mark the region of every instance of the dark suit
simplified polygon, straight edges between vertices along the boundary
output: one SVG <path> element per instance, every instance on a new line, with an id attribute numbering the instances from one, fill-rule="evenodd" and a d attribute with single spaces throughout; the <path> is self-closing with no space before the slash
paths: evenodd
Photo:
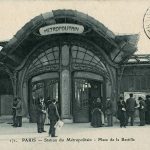
<path id="1" fill-rule="evenodd" d="M 123 127 L 124 126 L 125 128 L 126 124 L 126 105 L 125 101 L 119 101 L 118 104 L 118 118 L 120 121 L 120 127 Z"/>
<path id="2" fill-rule="evenodd" d="M 139 115 L 140 121 L 140 125 L 143 126 L 145 125 L 145 107 L 146 109 L 144 100 L 141 100 L 139 103 Z"/>
<path id="3" fill-rule="evenodd" d="M 54 127 L 59 118 L 59 116 L 56 104 L 52 103 L 50 105 L 49 103 L 48 110 L 48 117 L 50 121 L 50 124 L 49 135 L 53 136 L 51 137 L 55 136 L 55 128 Z"/>
<path id="4" fill-rule="evenodd" d="M 126 104 L 127 116 L 127 123 L 128 125 L 129 116 L 131 119 L 131 123 L 130 121 L 131 126 L 133 126 L 134 120 L 135 106 L 136 108 L 137 104 L 134 98 L 129 98 L 126 100 Z"/>
<path id="5" fill-rule="evenodd" d="M 148 99 L 145 100 L 146 106 L 145 118 L 146 124 L 150 124 L 150 100 Z"/>
<path id="6" fill-rule="evenodd" d="M 16 107 L 18 102 L 16 101 L 18 100 L 13 100 L 12 112 L 13 116 L 13 126 L 16 126 Z"/>
<path id="7" fill-rule="evenodd" d="M 43 102 L 43 106 L 40 102 L 37 106 L 37 129 L 39 133 L 43 132 L 44 130 L 44 124 L 46 115 L 46 111 L 45 113 L 46 110 L 46 107 L 44 103 Z"/>

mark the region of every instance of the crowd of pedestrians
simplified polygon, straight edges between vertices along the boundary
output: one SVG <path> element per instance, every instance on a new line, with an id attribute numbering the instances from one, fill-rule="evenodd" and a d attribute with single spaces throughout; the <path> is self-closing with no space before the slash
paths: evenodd
<path id="1" fill-rule="evenodd" d="M 150 95 L 147 95 L 145 101 L 142 97 L 138 97 L 138 103 L 135 99 L 133 93 L 129 94 L 129 98 L 125 100 L 124 99 L 122 96 L 117 103 L 117 112 L 115 115 L 118 120 L 119 120 L 121 128 L 130 125 L 133 126 L 134 124 L 135 116 L 135 112 L 138 108 L 139 112 L 139 119 L 140 121 L 139 126 L 143 126 L 146 124 L 150 124 Z M 56 137 L 55 132 L 55 126 L 58 120 L 60 120 L 60 116 L 59 113 L 55 99 L 49 100 L 47 100 L 47 104 L 45 104 L 44 98 L 40 97 L 37 104 L 36 108 L 37 132 L 40 133 L 46 132 L 44 129 L 45 120 L 46 118 L 46 114 L 48 114 L 48 118 L 50 123 L 50 126 L 48 134 L 52 137 Z M 114 113 L 113 108 L 113 101 L 109 98 L 106 99 L 105 106 L 104 104 L 100 98 L 99 97 L 94 100 L 92 104 L 91 115 L 91 126 L 96 128 L 97 127 L 101 127 L 106 126 L 110 127 L 113 126 L 113 119 Z M 12 109 L 13 115 L 13 126 L 16 127 L 22 127 L 22 103 L 21 99 L 18 97 L 13 100 L 13 105 Z M 129 124 L 129 120 L 130 120 L 130 124 Z"/>
<path id="2" fill-rule="evenodd" d="M 139 126 L 143 126 L 146 124 L 150 124 L 150 95 L 147 95 L 145 101 L 142 97 L 138 97 L 138 102 L 136 102 L 136 101 L 133 94 L 131 92 L 129 95 L 129 98 L 125 100 L 124 99 L 123 97 L 120 97 L 119 101 L 117 103 L 117 112 L 115 115 L 119 121 L 120 122 L 120 126 L 121 128 L 130 125 L 132 126 L 134 125 L 135 115 L 135 111 L 138 110 L 139 114 L 139 119 L 140 121 Z M 107 98 L 105 108 L 104 108 L 101 100 L 99 99 L 101 98 L 97 98 L 96 101 L 93 102 L 93 108 L 91 114 L 92 112 L 91 126 L 96 127 L 109 126 L 113 126 L 113 118 L 114 114 L 113 109 L 113 103 L 110 98 Z M 104 124 L 102 120 L 103 117 L 104 115 L 107 120 L 107 125 Z M 129 125 L 129 120 L 130 120 L 130 124 Z"/>

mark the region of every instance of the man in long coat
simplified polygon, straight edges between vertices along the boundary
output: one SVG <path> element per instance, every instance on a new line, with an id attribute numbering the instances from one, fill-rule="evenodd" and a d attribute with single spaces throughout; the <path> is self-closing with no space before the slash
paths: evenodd
<path id="1" fill-rule="evenodd" d="M 44 130 L 44 125 L 46 114 L 46 106 L 44 102 L 44 98 L 42 97 L 40 97 L 39 102 L 37 105 L 37 127 L 38 133 L 47 132 L 45 131 Z"/>
<path id="2" fill-rule="evenodd" d="M 56 137 L 55 132 L 55 127 L 54 127 L 56 123 L 60 117 L 59 116 L 58 110 L 56 105 L 56 101 L 57 100 L 53 99 L 51 104 L 49 104 L 48 109 L 48 115 L 50 122 L 49 137 L 51 134 L 51 137 Z"/>
<path id="3" fill-rule="evenodd" d="M 126 105 L 127 117 L 127 125 L 128 123 L 129 118 L 131 118 L 131 120 L 130 125 L 133 126 L 134 122 L 134 117 L 135 109 L 137 106 L 136 100 L 133 98 L 133 94 L 132 93 L 128 95 L 130 95 L 130 99 L 129 97 L 126 101 Z"/>

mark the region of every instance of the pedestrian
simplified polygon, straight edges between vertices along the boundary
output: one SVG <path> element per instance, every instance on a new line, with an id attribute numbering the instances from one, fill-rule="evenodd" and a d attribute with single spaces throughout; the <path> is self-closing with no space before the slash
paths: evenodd
<path id="1" fill-rule="evenodd" d="M 120 121 L 120 127 L 123 128 L 121 127 L 126 127 L 126 104 L 123 98 L 124 97 L 120 97 L 120 101 L 118 103 L 118 118 Z"/>
<path id="2" fill-rule="evenodd" d="M 18 97 L 17 100 L 16 113 L 16 123 L 15 127 L 22 127 L 22 102 L 20 97 Z"/>
<path id="3" fill-rule="evenodd" d="M 38 102 L 37 107 L 37 129 L 38 133 L 46 132 L 44 129 L 44 125 L 46 114 L 46 107 L 44 102 L 44 98 L 41 96 Z"/>
<path id="4" fill-rule="evenodd" d="M 13 122 L 12 126 L 16 126 L 16 108 L 18 101 L 17 103 L 17 98 L 14 98 L 13 101 L 12 108 Z"/>
<path id="5" fill-rule="evenodd" d="M 57 107 L 56 102 L 55 98 L 54 100 L 53 98 L 52 103 L 49 104 L 48 109 L 48 117 L 50 121 L 49 136 L 53 137 L 57 137 L 55 134 L 55 127 L 54 127 L 56 123 L 60 118 Z"/>
<path id="6" fill-rule="evenodd" d="M 140 97 L 138 98 L 139 102 L 139 111 L 140 125 L 138 126 L 144 126 L 145 124 L 145 111 L 146 107 L 145 102 L 142 98 L 143 97 Z"/>
<path id="7" fill-rule="evenodd" d="M 96 101 L 93 102 L 93 107 L 91 121 L 91 126 L 96 127 L 102 127 L 102 123 L 103 125 L 102 120 L 102 114 L 103 116 L 102 108 L 102 106 L 103 108 L 102 103 L 100 98 L 97 98 Z"/>
<path id="8" fill-rule="evenodd" d="M 107 126 L 113 126 L 113 106 L 112 102 L 110 98 L 107 98 L 106 103 L 106 112 L 107 122 Z"/>
<path id="9" fill-rule="evenodd" d="M 145 118 L 146 124 L 150 124 L 150 95 L 146 95 L 146 100 L 145 101 L 146 107 L 145 114 Z"/>
<path id="10" fill-rule="evenodd" d="M 137 106 L 136 100 L 133 98 L 133 94 L 131 92 L 129 95 L 130 97 L 126 100 L 126 104 L 127 118 L 127 126 L 128 124 L 129 117 L 130 119 L 131 117 L 130 124 L 132 127 L 134 123 L 134 119 L 135 109 Z"/>

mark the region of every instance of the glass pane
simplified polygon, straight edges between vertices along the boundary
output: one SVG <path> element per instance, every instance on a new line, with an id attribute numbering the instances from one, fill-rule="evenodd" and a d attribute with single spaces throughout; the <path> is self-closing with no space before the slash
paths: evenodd
<path id="1" fill-rule="evenodd" d="M 54 58 L 53 53 L 48 54 L 47 56 L 49 60 L 53 60 Z"/>
<path id="2" fill-rule="evenodd" d="M 51 60 L 50 63 L 51 64 L 55 64 L 55 60 Z"/>
<path id="3" fill-rule="evenodd" d="M 84 58 L 85 53 L 81 52 L 78 52 L 77 57 L 77 58 L 82 59 Z"/>
<path id="4" fill-rule="evenodd" d="M 79 108 L 81 108 L 90 107 L 88 105 L 89 97 L 89 93 L 88 84 L 86 80 L 80 79 L 75 79 L 75 100 Z"/>
<path id="5" fill-rule="evenodd" d="M 79 51 L 81 51 L 85 53 L 86 51 L 86 49 L 81 47 L 79 47 Z"/>
<path id="6" fill-rule="evenodd" d="M 72 46 L 72 48 L 70 49 L 74 50 L 78 50 L 78 46 Z"/>
<path id="7" fill-rule="evenodd" d="M 83 63 L 85 64 L 89 64 L 91 62 L 87 60 L 84 60 Z"/>
<path id="8" fill-rule="evenodd" d="M 77 64 L 78 63 L 82 63 L 82 60 L 78 59 L 76 59 Z"/>
<path id="9" fill-rule="evenodd" d="M 52 52 L 52 48 L 51 48 L 47 50 L 46 49 L 46 54 L 48 54 Z"/>
<path id="10" fill-rule="evenodd" d="M 55 59 L 59 59 L 59 53 L 58 52 L 54 52 Z"/>
<path id="11" fill-rule="evenodd" d="M 40 64 L 42 63 L 38 60 L 34 65 L 35 66 L 39 65 Z"/>
<path id="12" fill-rule="evenodd" d="M 45 57 L 47 56 L 43 57 L 39 60 L 43 63 L 46 62 L 48 62 L 48 59 Z"/>
<path id="13" fill-rule="evenodd" d="M 93 53 L 89 51 L 85 52 L 91 56 L 93 56 Z"/>
<path id="14" fill-rule="evenodd" d="M 33 64 L 37 62 L 38 60 L 39 59 L 35 59 L 33 62 Z"/>
<path id="15" fill-rule="evenodd" d="M 101 60 L 96 56 L 94 56 L 94 59 L 99 62 Z"/>
<path id="16" fill-rule="evenodd" d="M 45 53 L 43 53 L 39 55 L 38 57 L 40 60 L 40 58 L 45 56 Z"/>
<path id="17" fill-rule="evenodd" d="M 59 51 L 59 47 L 55 47 L 54 46 L 53 51 Z"/>
<path id="18" fill-rule="evenodd" d="M 73 52 L 72 50 L 72 57 L 75 58 L 76 58 L 77 53 L 78 52 L 74 50 Z"/>
<path id="19" fill-rule="evenodd" d="M 84 58 L 84 60 L 86 60 L 91 61 L 92 57 L 93 56 L 91 56 L 87 54 L 86 54 Z"/>
<path id="20" fill-rule="evenodd" d="M 44 66 L 40 64 L 41 65 L 38 65 L 31 70 L 35 70 Z"/>

